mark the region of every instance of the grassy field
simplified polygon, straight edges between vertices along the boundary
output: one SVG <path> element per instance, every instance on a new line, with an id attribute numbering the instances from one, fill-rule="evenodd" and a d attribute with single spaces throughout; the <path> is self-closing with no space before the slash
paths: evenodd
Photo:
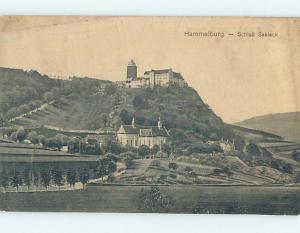
<path id="1" fill-rule="evenodd" d="M 161 193 L 171 196 L 174 200 L 176 204 L 167 212 L 174 213 L 213 213 L 233 213 L 264 214 L 300 214 L 300 187 L 287 187 L 231 186 L 227 187 L 221 186 L 171 185 L 169 186 L 160 186 Z M 54 192 L 20 193 L 0 193 L 0 209 L 8 211 L 73 211 L 100 212 L 144 212 L 138 208 L 138 198 L 141 188 L 147 189 L 150 187 L 138 186 L 90 186 L 85 190 Z"/>

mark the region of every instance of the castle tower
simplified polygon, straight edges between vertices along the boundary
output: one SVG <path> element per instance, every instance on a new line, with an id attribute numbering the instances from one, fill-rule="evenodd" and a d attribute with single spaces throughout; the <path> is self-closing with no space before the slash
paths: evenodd
<path id="1" fill-rule="evenodd" d="M 159 115 L 158 124 L 158 128 L 161 129 L 162 129 L 162 124 L 160 116 Z"/>
<path id="2" fill-rule="evenodd" d="M 127 81 L 129 81 L 133 80 L 137 78 L 137 67 L 134 61 L 131 59 L 127 66 Z"/>

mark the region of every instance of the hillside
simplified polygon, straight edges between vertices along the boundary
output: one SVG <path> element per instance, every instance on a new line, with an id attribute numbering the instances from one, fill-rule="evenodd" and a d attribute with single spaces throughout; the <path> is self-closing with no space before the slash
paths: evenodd
<path id="1" fill-rule="evenodd" d="M 37 71 L 24 71 L 19 69 L 1 68 L 0 66 L 0 115 L 5 113 L 12 108 L 21 106 L 23 104 L 27 104 L 32 101 L 37 100 L 43 100 L 43 94 L 58 85 L 58 80 L 50 79 L 48 76 L 39 74 Z"/>
<path id="2" fill-rule="evenodd" d="M 288 140 L 299 142 L 300 142 L 300 112 L 291 112 L 287 113 L 282 113 L 272 114 L 261 116 L 255 117 L 236 123 L 235 125 L 246 127 L 248 128 L 261 130 L 276 134 L 281 136 Z"/>
<path id="3" fill-rule="evenodd" d="M 75 129 L 94 130 L 99 128 L 118 129 L 121 123 L 130 124 L 133 117 L 135 117 L 137 124 L 146 125 L 156 125 L 159 115 L 165 127 L 174 131 L 175 137 L 179 140 L 188 138 L 192 140 L 215 140 L 223 138 L 231 139 L 233 136 L 229 128 L 202 100 L 196 91 L 190 87 L 157 87 L 153 89 L 140 89 L 118 88 L 112 82 L 83 77 L 82 78 L 74 77 L 69 80 L 57 80 L 41 75 L 35 71 L 28 72 L 21 70 L 1 68 L 0 70 L 1 104 L 1 114 L 9 124 L 28 127 L 46 125 L 68 130 Z M 191 142 L 188 139 L 186 143 Z M 41 105 L 44 109 L 40 109 Z"/>
<path id="4" fill-rule="evenodd" d="M 108 128 L 109 129 L 117 129 L 121 123 L 130 124 L 133 116 L 138 124 L 145 125 L 156 125 L 160 115 L 164 125 L 169 129 L 178 129 L 183 131 L 178 133 L 189 133 L 189 135 L 200 138 L 225 137 L 228 132 L 227 128 L 220 118 L 215 115 L 192 88 L 157 88 L 152 90 L 144 89 L 115 89 L 111 87 L 112 93 L 106 94 L 100 94 L 96 91 L 87 93 L 71 93 L 70 95 L 60 98 L 60 101 L 50 105 L 45 109 L 26 116 L 20 120 L 13 122 L 14 125 L 33 126 L 45 125 L 52 126 L 67 130 L 75 129 L 80 130 L 91 130 Z M 181 136 L 186 138 L 186 135 Z"/>

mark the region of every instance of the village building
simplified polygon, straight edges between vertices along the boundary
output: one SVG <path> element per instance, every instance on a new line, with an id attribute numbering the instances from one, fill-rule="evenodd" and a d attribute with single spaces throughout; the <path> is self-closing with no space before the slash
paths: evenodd
<path id="1" fill-rule="evenodd" d="M 132 60 L 131 59 L 127 66 L 127 74 L 126 81 L 120 81 L 116 82 L 117 86 L 121 88 L 127 87 L 128 88 L 143 88 L 159 86 L 167 87 L 173 85 L 181 87 L 187 86 L 187 84 L 181 74 L 177 72 L 174 72 L 171 68 L 167 69 L 153 70 L 153 69 L 149 71 L 145 71 L 143 76 L 139 77 L 138 78 L 137 71 L 137 67 L 134 61 Z"/>
<path id="2" fill-rule="evenodd" d="M 137 148 L 142 145 L 145 145 L 149 147 L 149 148 L 153 148 L 154 145 L 158 145 L 161 149 L 161 146 L 167 143 L 167 140 L 169 136 L 169 134 L 165 127 L 164 128 L 161 121 L 159 118 L 157 126 L 144 126 L 136 125 L 134 117 L 131 125 L 124 125 L 122 124 L 117 132 L 117 139 L 122 146 L 127 146 Z"/>
<path id="3" fill-rule="evenodd" d="M 235 151 L 235 149 L 234 140 L 232 143 L 227 140 L 221 140 L 219 144 L 221 148 L 223 151 L 228 153 L 234 151 Z"/>

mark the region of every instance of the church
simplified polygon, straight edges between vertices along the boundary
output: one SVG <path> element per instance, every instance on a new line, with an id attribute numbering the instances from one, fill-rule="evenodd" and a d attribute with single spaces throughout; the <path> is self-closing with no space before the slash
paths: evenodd
<path id="1" fill-rule="evenodd" d="M 153 88 L 155 86 L 160 86 L 167 87 L 173 85 L 181 87 L 186 86 L 187 84 L 181 74 L 177 72 L 174 72 L 171 68 L 167 69 L 154 70 L 152 69 L 149 71 L 145 71 L 143 76 L 139 77 L 138 78 L 137 71 L 137 67 L 134 61 L 132 60 L 131 59 L 127 66 L 127 77 L 126 81 L 117 82 L 117 83 L 120 87 L 135 88 L 144 88 L 149 87 Z"/>
<path id="2" fill-rule="evenodd" d="M 170 135 L 169 134 L 165 127 L 164 128 L 160 119 L 160 117 L 158 121 L 157 126 L 144 126 L 136 125 L 135 120 L 133 117 L 131 125 L 121 125 L 117 133 L 117 138 L 121 145 L 123 146 L 127 146 L 137 148 L 142 145 L 145 145 L 149 147 L 149 148 L 153 148 L 154 145 L 158 145 L 161 148 L 162 145 L 167 143 L 167 140 Z"/>

